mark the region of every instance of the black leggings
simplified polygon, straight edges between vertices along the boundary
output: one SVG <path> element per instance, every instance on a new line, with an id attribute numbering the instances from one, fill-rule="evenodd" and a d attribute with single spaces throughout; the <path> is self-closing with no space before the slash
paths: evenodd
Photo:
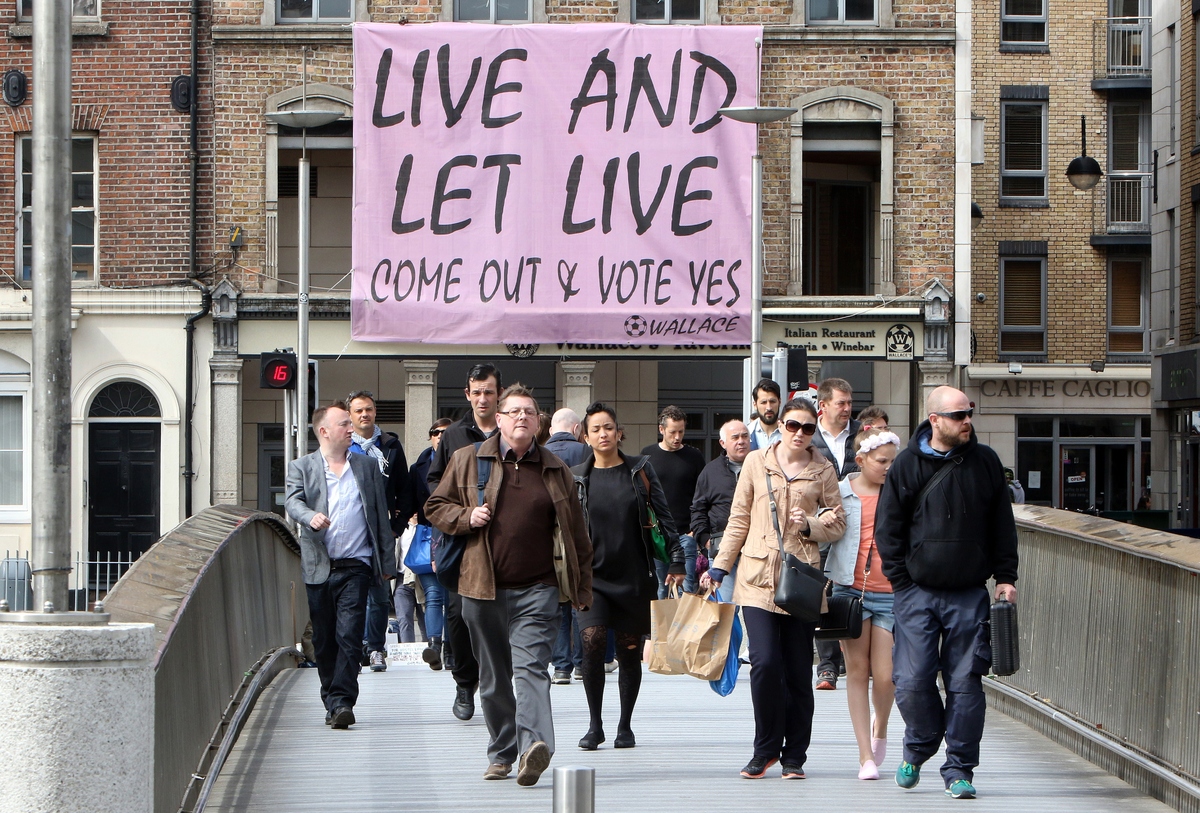
<path id="1" fill-rule="evenodd" d="M 604 657 L 607 646 L 608 626 L 597 625 L 582 629 L 581 634 L 583 647 L 581 669 L 584 687 L 590 714 L 589 730 L 598 733 L 603 732 L 602 711 L 605 680 Z M 615 636 L 616 652 L 615 656 L 619 666 L 618 683 L 621 712 L 618 727 L 618 734 L 630 732 L 632 715 L 641 684 L 642 636 L 616 631 Z"/>

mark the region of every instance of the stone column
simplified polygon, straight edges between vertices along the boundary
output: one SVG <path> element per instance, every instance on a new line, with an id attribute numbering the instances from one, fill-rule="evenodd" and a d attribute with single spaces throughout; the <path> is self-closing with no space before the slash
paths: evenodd
<path id="1" fill-rule="evenodd" d="M 54 813 L 75 810 L 91 813 L 151 813 L 153 806 L 155 680 L 151 661 L 156 643 L 152 624 L 120 624 L 89 626 L 56 626 L 6 622 L 0 613 L 0 718 L 5 724 L 0 742 L 0 813 Z"/>
<path id="2" fill-rule="evenodd" d="M 428 429 L 437 417 L 437 380 L 438 360 L 406 359 L 404 363 L 407 375 L 405 391 L 405 435 L 404 444 L 408 458 L 414 462 L 417 456 L 428 444 Z"/>
<path id="3" fill-rule="evenodd" d="M 241 373 L 244 362 L 235 356 L 215 355 L 209 361 L 212 378 L 212 403 L 211 472 L 212 504 L 241 505 L 242 445 Z"/>
<path id="4" fill-rule="evenodd" d="M 572 409 L 582 418 L 588 405 L 594 400 L 593 393 L 593 373 L 596 365 L 595 361 L 563 361 L 559 362 L 563 375 L 563 386 L 562 401 L 563 407 Z"/>
<path id="5" fill-rule="evenodd" d="M 919 402 L 914 404 L 918 424 L 925 419 L 925 402 L 932 390 L 939 386 L 947 385 L 956 386 L 956 382 L 953 375 L 954 365 L 947 361 L 933 361 L 926 360 L 918 362 L 920 383 Z"/>

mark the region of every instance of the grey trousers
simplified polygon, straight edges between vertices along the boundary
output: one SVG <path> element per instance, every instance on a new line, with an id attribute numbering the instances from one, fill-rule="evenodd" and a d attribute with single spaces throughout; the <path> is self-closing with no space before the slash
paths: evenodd
<path id="1" fill-rule="evenodd" d="M 495 600 L 479 600 L 462 596 L 462 616 L 470 631 L 474 656 L 479 664 L 479 686 L 480 702 L 490 737 L 488 752 L 489 762 L 511 765 L 535 742 L 544 741 L 553 755 L 555 746 L 550 694 L 550 678 L 547 669 L 559 623 L 558 587 L 547 584 L 518 589 L 499 589 Z"/>

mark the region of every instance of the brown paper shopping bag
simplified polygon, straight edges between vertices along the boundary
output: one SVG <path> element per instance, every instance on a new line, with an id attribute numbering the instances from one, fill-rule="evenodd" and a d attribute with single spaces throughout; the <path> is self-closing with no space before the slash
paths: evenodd
<path id="1" fill-rule="evenodd" d="M 672 586 L 668 599 L 651 601 L 651 617 L 652 625 L 650 643 L 650 655 L 648 668 L 651 672 L 670 675 L 688 674 L 684 665 L 680 659 L 671 660 L 667 654 L 667 641 L 679 604 L 677 589 Z"/>
<path id="2" fill-rule="evenodd" d="M 714 680 L 721 676 L 726 661 L 736 605 L 707 600 L 712 591 L 704 596 L 683 593 L 678 601 L 663 650 L 664 660 L 674 668 L 681 668 L 684 673 L 703 680 Z"/>

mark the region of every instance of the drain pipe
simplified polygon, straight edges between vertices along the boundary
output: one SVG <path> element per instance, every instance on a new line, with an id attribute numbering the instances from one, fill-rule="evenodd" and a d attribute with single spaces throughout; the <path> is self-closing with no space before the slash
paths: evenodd
<path id="1" fill-rule="evenodd" d="M 201 291 L 202 299 L 200 310 L 190 315 L 185 323 L 186 339 L 184 431 L 185 439 L 183 476 L 185 483 L 184 506 L 185 519 L 193 515 L 193 480 L 195 476 L 193 469 L 193 431 L 195 360 L 195 323 L 210 313 L 212 300 L 208 287 L 197 279 L 200 275 L 197 262 L 198 156 L 198 76 L 199 0 L 193 0 L 191 7 L 189 139 L 189 260 L 188 282 Z"/>

